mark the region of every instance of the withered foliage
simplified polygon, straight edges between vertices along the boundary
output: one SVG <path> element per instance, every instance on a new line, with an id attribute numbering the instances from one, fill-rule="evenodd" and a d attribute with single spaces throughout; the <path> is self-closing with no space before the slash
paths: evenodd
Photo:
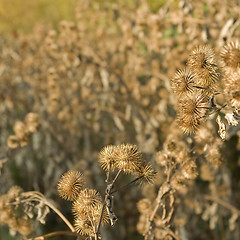
<path id="1" fill-rule="evenodd" d="M 239 239 L 240 197 L 239 193 L 240 117 L 240 3 L 236 0 L 183 1 L 163 1 L 158 9 L 151 10 L 147 0 L 138 0 L 127 3 L 123 1 L 95 1 L 77 0 L 75 4 L 76 19 L 72 22 L 62 20 L 56 30 L 38 23 L 31 33 L 25 34 L 18 31 L 0 38 L 0 179 L 0 224 L 9 226 L 1 228 L 2 239 L 8 239 L 8 231 L 18 239 L 23 235 L 39 239 L 56 236 L 66 229 L 65 223 L 70 230 L 63 233 L 79 238 L 126 239 L 175 239 L 179 240 L 198 239 Z M 45 218 L 51 208 L 55 212 L 45 222 Z M 73 224 L 71 217 L 71 209 L 74 216 Z M 107 227 L 107 223 L 114 227 Z"/>

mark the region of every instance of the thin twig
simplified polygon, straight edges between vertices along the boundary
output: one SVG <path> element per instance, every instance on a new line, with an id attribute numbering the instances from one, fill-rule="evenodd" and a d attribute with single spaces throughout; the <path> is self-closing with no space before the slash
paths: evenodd
<path id="1" fill-rule="evenodd" d="M 127 188 L 132 184 L 144 177 L 144 175 L 143 175 L 139 177 L 138 177 L 127 184 L 122 186 L 115 190 L 110 192 L 110 194 L 112 194 L 119 191 L 119 190 Z"/>

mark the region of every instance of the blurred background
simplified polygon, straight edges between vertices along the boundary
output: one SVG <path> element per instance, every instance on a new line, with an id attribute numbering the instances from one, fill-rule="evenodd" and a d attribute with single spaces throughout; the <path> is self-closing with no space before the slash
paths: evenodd
<path id="1" fill-rule="evenodd" d="M 0 169 L 0 194 L 4 196 L 12 186 L 19 185 L 24 192 L 36 190 L 42 193 L 53 202 L 72 223 L 73 219 L 71 208 L 71 203 L 63 200 L 58 196 L 57 183 L 62 174 L 71 169 L 84 172 L 88 188 L 95 188 L 104 196 L 106 174 L 97 163 L 99 151 L 108 144 L 132 143 L 138 146 L 147 162 L 151 163 L 157 172 L 154 184 L 141 186 L 134 185 L 129 189 L 115 194 L 115 212 L 119 220 L 113 228 L 109 226 L 103 228 L 102 235 L 104 240 L 142 240 L 142 224 L 136 202 L 147 197 L 154 206 L 159 187 L 166 181 L 164 169 L 155 155 L 172 141 L 180 148 L 190 152 L 197 163 L 198 178 L 189 185 L 184 193 L 176 191 L 175 212 L 169 226 L 178 233 L 182 240 L 194 239 L 231 240 L 240 238 L 239 212 L 232 211 L 204 198 L 205 194 L 213 195 L 240 209 L 240 189 L 240 136 L 239 126 L 228 126 L 226 140 L 222 141 L 219 136 L 215 116 L 210 117 L 196 136 L 184 135 L 177 125 L 175 106 L 177 101 L 171 90 L 171 81 L 177 69 L 184 67 L 193 48 L 203 44 L 208 44 L 213 47 L 218 59 L 226 41 L 240 39 L 240 4 L 239 0 L 100 0 L 0 0 Z M 35 221 L 39 214 L 34 212 L 33 230 L 29 236 L 33 237 L 55 231 L 68 229 L 55 213 L 51 212 L 47 215 L 45 224 Z M 16 228 L 4 224 L 0 214 L 0 239 L 23 239 Z M 119 178 L 119 187 L 132 180 L 132 176 L 126 175 Z M 156 229 L 154 239 L 165 239 L 160 230 Z M 74 239 L 71 237 L 56 237 L 52 239 Z M 219 103 L 225 104 L 224 98 L 219 97 Z"/>
<path id="2" fill-rule="evenodd" d="M 47 25 L 51 25 L 52 27 L 57 28 L 59 21 L 64 20 L 71 20 L 75 19 L 75 12 L 76 0 L 67 0 L 69 1 L 61 0 L 39 0 L 33 1 L 27 0 L 23 2 L 18 0 L 0 0 L 0 31 L 6 33 L 10 31 L 17 30 L 28 32 L 32 30 L 36 23 L 42 23 Z M 156 11 L 168 0 L 147 0 L 148 3 L 152 11 Z M 118 2 L 122 2 L 126 3 L 130 5 L 134 3 L 134 0 L 110 0 L 106 1 L 102 0 L 96 1 L 102 5 L 107 2 L 117 3 Z"/>

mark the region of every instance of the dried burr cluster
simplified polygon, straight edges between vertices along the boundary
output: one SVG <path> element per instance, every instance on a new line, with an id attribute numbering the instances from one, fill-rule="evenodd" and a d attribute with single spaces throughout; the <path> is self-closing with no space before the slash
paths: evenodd
<path id="1" fill-rule="evenodd" d="M 212 48 L 206 45 L 201 46 L 194 48 L 187 61 L 187 67 L 183 69 L 178 70 L 171 82 L 172 89 L 176 96 L 178 101 L 177 108 L 178 121 L 179 125 L 185 133 L 194 133 L 212 112 L 219 112 L 222 108 L 226 106 L 232 110 L 230 124 L 236 125 L 240 118 L 239 114 L 240 112 L 240 83 L 239 79 L 240 47 L 239 41 L 235 40 L 225 45 L 220 55 L 222 61 L 218 61 Z M 215 103 L 215 96 L 221 93 L 224 94 L 227 104 L 221 107 L 217 107 Z M 229 120 L 229 114 L 226 114 L 226 119 Z"/>
<path id="2" fill-rule="evenodd" d="M 101 195 L 94 189 L 89 189 L 85 187 L 85 182 L 83 176 L 80 172 L 71 170 L 64 174 L 59 181 L 58 186 L 58 190 L 59 194 L 62 198 L 73 202 L 72 209 L 75 217 L 74 224 L 76 232 L 91 237 L 99 238 L 100 225 L 110 221 L 112 227 L 118 219 L 113 211 L 113 193 L 116 192 L 114 189 L 117 179 L 121 173 L 129 174 L 133 174 L 137 176 L 132 182 L 128 183 L 129 185 L 134 182 L 144 183 L 144 181 L 151 182 L 155 174 L 155 173 L 151 166 L 144 161 L 141 152 L 138 151 L 136 145 L 128 144 L 122 144 L 117 146 L 109 145 L 102 149 L 99 154 L 99 164 L 106 172 L 107 176 L 106 180 L 107 184 L 104 201 L 102 201 Z"/>

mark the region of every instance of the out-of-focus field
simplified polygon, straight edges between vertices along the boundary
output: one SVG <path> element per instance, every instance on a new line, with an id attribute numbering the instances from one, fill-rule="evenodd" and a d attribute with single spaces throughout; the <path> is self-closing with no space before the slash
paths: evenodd
<path id="1" fill-rule="evenodd" d="M 35 24 L 40 22 L 41 23 L 49 25 L 50 23 L 54 28 L 58 24 L 60 20 L 72 20 L 74 17 L 74 0 L 23 0 L 25 1 L 19 0 L 0 0 L 0 32 L 7 32 L 13 30 L 21 30 L 27 32 L 31 31 Z"/>
<path id="2" fill-rule="evenodd" d="M 33 28 L 36 23 L 41 23 L 51 25 L 55 28 L 61 20 L 74 20 L 74 4 L 75 0 L 19 0 L 0 0 L 0 32 L 7 32 L 15 30 L 21 30 L 25 32 L 29 32 Z M 167 1 L 165 0 L 147 0 L 152 10 L 155 11 L 163 4 Z M 110 0 L 113 2 L 127 2 L 130 6 L 133 2 L 133 0 Z M 100 4 L 104 4 L 104 0 L 99 0 Z"/>
<path id="3" fill-rule="evenodd" d="M 96 237 L 101 217 L 105 220 L 109 217 L 113 226 L 106 224 L 100 230 L 103 240 L 206 240 L 240 240 L 240 39 L 240 0 L 34 0 L 0 0 L 0 239 L 30 239 L 47 234 L 55 234 L 55 239 L 67 240 L 76 239 L 76 232 Z M 66 236 L 59 236 L 59 231 L 68 231 Z M 107 206 L 106 213 L 102 207 L 105 200 Z"/>

